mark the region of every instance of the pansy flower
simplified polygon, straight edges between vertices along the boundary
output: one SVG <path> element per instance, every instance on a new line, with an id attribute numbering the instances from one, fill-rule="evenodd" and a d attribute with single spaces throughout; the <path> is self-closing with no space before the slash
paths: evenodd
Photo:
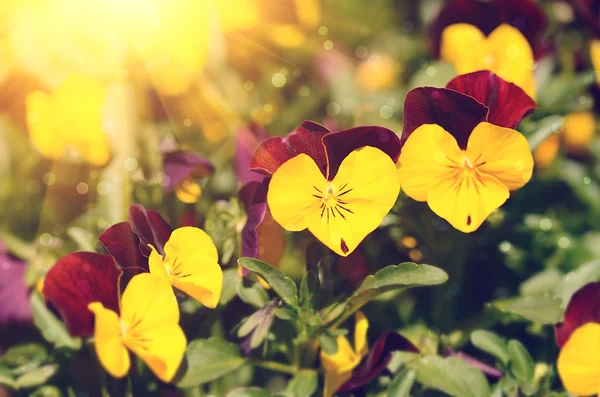
<path id="1" fill-rule="evenodd" d="M 521 89 L 489 72 L 483 71 L 457 77 L 444 88 L 421 87 L 408 92 L 405 102 L 404 113 L 403 146 L 399 161 L 399 177 L 403 189 L 408 196 L 418 201 L 426 202 L 433 211 L 460 231 L 471 232 L 477 229 L 489 215 L 507 200 L 511 191 L 523 186 L 532 178 L 533 158 L 526 138 L 514 129 L 521 119 L 534 108 L 533 102 Z"/>
<path id="2" fill-rule="evenodd" d="M 461 23 L 446 27 L 442 34 L 440 58 L 451 63 L 458 74 L 465 74 L 481 70 L 490 70 L 505 80 L 513 83 L 520 87 L 532 98 L 536 99 L 535 82 L 533 74 L 534 62 L 533 53 L 530 45 L 518 29 L 506 24 L 500 25 L 487 36 L 474 25 Z"/>
<path id="3" fill-rule="evenodd" d="M 147 210 L 139 204 L 129 207 L 129 221 L 117 224 L 106 230 L 100 238 L 102 244 L 124 270 L 133 267 L 134 273 L 148 271 L 168 280 L 173 286 L 189 295 L 207 307 L 214 308 L 218 303 L 222 286 L 222 270 L 218 263 L 218 252 L 212 240 L 202 229 L 187 226 L 173 230 L 157 212 Z"/>
<path id="4" fill-rule="evenodd" d="M 28 297 L 28 287 L 25 281 L 25 275 L 27 268 L 27 263 L 11 255 L 4 243 L 0 240 L 0 302 L 3 302 L 0 306 L 0 325 L 5 326 L 16 323 L 31 323 L 32 315 Z"/>
<path id="5" fill-rule="evenodd" d="M 432 22 L 430 33 L 435 55 L 439 57 L 442 38 L 442 32 L 449 26 L 456 24 L 468 24 L 473 25 L 485 35 L 489 35 L 494 29 L 503 24 L 507 24 L 519 30 L 537 54 L 542 52 L 541 43 L 542 36 L 548 24 L 546 14 L 537 1 L 533 0 L 492 0 L 488 1 L 470 0 L 448 0 L 443 6 L 436 19 Z"/>
<path id="6" fill-rule="evenodd" d="M 557 344 L 561 348 L 557 365 L 558 372 L 565 388 L 568 392 L 580 396 L 597 395 L 600 391 L 600 283 L 594 282 L 586 285 L 574 293 L 566 309 L 563 322 L 555 325 L 555 335 Z"/>
<path id="7" fill-rule="evenodd" d="M 324 127 L 313 122 L 305 122 L 286 137 L 269 138 L 258 147 L 250 163 L 250 169 L 271 176 L 267 196 L 267 202 L 274 218 L 285 230 L 298 231 L 306 229 L 337 254 L 346 256 L 353 252 L 362 240 L 378 226 L 394 204 L 400 191 L 395 163 L 400 153 L 400 140 L 394 132 L 382 127 L 358 127 L 332 133 Z"/>
<path id="8" fill-rule="evenodd" d="M 337 352 L 331 355 L 321 351 L 321 363 L 325 371 L 325 378 L 324 397 L 330 397 L 338 393 L 350 391 L 366 384 L 380 374 L 386 367 L 389 362 L 394 351 L 400 351 L 419 352 L 416 347 L 400 334 L 393 332 L 389 332 L 382 335 L 369 351 L 367 337 L 368 321 L 362 312 L 357 312 L 355 316 L 354 348 L 343 334 L 337 337 Z"/>
<path id="9" fill-rule="evenodd" d="M 176 196 L 180 201 L 190 204 L 196 203 L 202 194 L 202 190 L 197 181 L 210 175 L 214 172 L 214 166 L 209 160 L 197 154 L 190 151 L 180 150 L 169 150 L 163 152 L 163 170 L 165 177 L 165 182 L 163 186 L 163 190 L 166 194 L 175 192 Z"/>
<path id="10" fill-rule="evenodd" d="M 43 156 L 53 159 L 62 159 L 69 151 L 77 154 L 92 165 L 101 166 L 107 163 L 110 158 L 110 150 L 108 140 L 103 127 L 102 116 L 105 97 L 105 87 L 97 80 L 81 75 L 73 75 L 50 93 L 39 90 L 31 92 L 26 98 L 27 116 L 27 125 L 32 143 Z"/>
<path id="11" fill-rule="evenodd" d="M 134 276 L 128 284 L 120 300 L 118 308 L 107 308 L 100 302 L 91 302 L 88 307 L 95 317 L 94 344 L 100 362 L 109 374 L 118 378 L 124 377 L 129 371 L 131 364 L 128 350 L 140 357 L 157 377 L 164 382 L 169 382 L 174 376 L 183 358 L 187 344 L 185 335 L 179 324 L 179 310 L 176 298 L 169 283 L 164 279 L 152 274 L 145 273 Z"/>

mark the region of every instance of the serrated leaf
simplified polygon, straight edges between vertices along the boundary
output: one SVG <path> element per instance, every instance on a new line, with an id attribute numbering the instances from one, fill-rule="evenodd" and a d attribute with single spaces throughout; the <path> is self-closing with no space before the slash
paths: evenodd
<path id="1" fill-rule="evenodd" d="M 534 375 L 534 366 L 535 364 L 531 356 L 525 347 L 517 340 L 512 339 L 508 343 L 508 351 L 510 358 L 510 372 L 515 378 L 521 382 L 527 382 L 532 380 Z"/>
<path id="2" fill-rule="evenodd" d="M 71 337 L 66 328 L 63 322 L 58 319 L 46 306 L 41 296 L 36 293 L 32 293 L 30 297 L 30 302 L 34 323 L 40 331 L 43 337 L 57 348 L 66 348 L 72 350 L 78 350 L 81 346 L 81 339 Z"/>
<path id="3" fill-rule="evenodd" d="M 389 386 L 387 390 L 387 395 L 391 397 L 410 397 L 410 391 L 416 379 L 416 370 L 412 368 L 404 368 L 394 379 Z"/>
<path id="4" fill-rule="evenodd" d="M 219 338 L 214 337 L 209 339 L 197 339 L 191 342 L 188 346 L 185 355 L 185 363 L 181 374 L 177 375 L 173 383 L 182 388 L 195 386 L 212 381 L 238 368 L 246 362 L 246 358 L 242 357 L 236 345 Z"/>
<path id="5" fill-rule="evenodd" d="M 424 385 L 440 390 L 452 396 L 459 397 L 481 397 L 490 395 L 490 390 L 488 382 L 482 372 L 478 369 L 468 364 L 460 358 L 454 357 L 443 358 L 439 356 L 426 356 L 407 364 L 411 367 L 417 370 L 417 380 Z"/>
<path id="6" fill-rule="evenodd" d="M 470 337 L 472 344 L 481 350 L 486 352 L 497 358 L 506 366 L 509 361 L 509 355 L 506 340 L 492 332 L 481 330 L 477 330 L 472 332 Z"/>
<path id="7" fill-rule="evenodd" d="M 262 277 L 278 296 L 287 304 L 294 308 L 298 308 L 298 294 L 297 287 L 293 280 L 285 275 L 282 271 L 262 261 L 253 258 L 243 257 L 237 260 L 239 264 L 250 271 Z"/>
<path id="8" fill-rule="evenodd" d="M 316 393 L 318 385 L 318 378 L 316 370 L 302 370 L 297 373 L 294 376 L 290 381 L 284 393 L 285 396 L 294 397 L 309 397 Z"/>
<path id="9" fill-rule="evenodd" d="M 562 320 L 563 311 L 560 300 L 556 297 L 540 296 L 525 296 L 494 301 L 489 304 L 503 312 L 520 316 L 524 319 L 535 323 L 544 324 L 553 324 Z"/>

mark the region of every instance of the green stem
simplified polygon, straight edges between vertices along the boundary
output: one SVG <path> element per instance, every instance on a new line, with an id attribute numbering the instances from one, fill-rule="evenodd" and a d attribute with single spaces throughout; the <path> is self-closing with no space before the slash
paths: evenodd
<path id="1" fill-rule="evenodd" d="M 294 366 L 280 363 L 271 361 L 265 361 L 254 359 L 250 359 L 249 362 L 253 365 L 261 368 L 268 369 L 274 371 L 288 374 L 293 375 L 297 373 L 299 369 L 297 366 Z"/>

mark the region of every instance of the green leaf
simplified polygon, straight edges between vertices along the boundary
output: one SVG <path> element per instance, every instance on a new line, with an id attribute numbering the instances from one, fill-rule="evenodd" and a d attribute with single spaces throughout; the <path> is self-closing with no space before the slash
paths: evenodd
<path id="1" fill-rule="evenodd" d="M 509 361 L 509 353 L 505 339 L 492 332 L 481 330 L 477 330 L 472 332 L 470 337 L 472 344 L 481 350 L 486 352 L 497 358 L 506 366 Z"/>
<path id="2" fill-rule="evenodd" d="M 285 391 L 284 395 L 291 397 L 308 397 L 313 395 L 317 391 L 318 383 L 318 378 L 316 370 L 302 370 L 297 373 L 294 376 L 290 381 Z"/>
<path id="3" fill-rule="evenodd" d="M 58 319 L 46 306 L 41 296 L 36 293 L 32 293 L 30 297 L 30 302 L 34 323 L 47 341 L 51 343 L 57 348 L 66 348 L 72 350 L 78 350 L 81 346 L 81 339 L 71 337 L 66 328 L 63 322 Z"/>
<path id="4" fill-rule="evenodd" d="M 53 364 L 51 365 L 47 365 L 37 368 L 26 373 L 16 379 L 16 383 L 18 388 L 30 388 L 34 387 L 39 386 L 47 382 L 57 371 L 59 365 Z"/>
<path id="5" fill-rule="evenodd" d="M 223 278 L 221 296 L 220 295 L 219 305 L 223 306 L 230 302 L 236 295 L 238 286 L 242 285 L 241 284 L 241 279 L 238 274 L 237 268 L 228 268 L 223 271 Z"/>
<path id="6" fill-rule="evenodd" d="M 17 384 L 13 377 L 11 373 L 11 371 L 6 368 L 0 367 L 0 386 L 3 386 L 10 389 L 15 389 L 17 388 Z"/>
<path id="7" fill-rule="evenodd" d="M 534 368 L 535 364 L 531 356 L 525 347 L 517 340 L 512 339 L 508 343 L 508 351 L 510 358 L 510 372 L 515 378 L 521 382 L 527 382 L 532 380 L 534 375 Z"/>
<path id="8" fill-rule="evenodd" d="M 236 345 L 219 338 L 214 337 L 209 339 L 196 339 L 189 344 L 185 354 L 185 363 L 183 369 L 174 382 L 177 386 L 183 388 L 195 386 L 212 381 L 238 368 L 246 362 L 245 358 L 241 356 L 239 351 Z"/>
<path id="9" fill-rule="evenodd" d="M 62 397 L 62 394 L 60 390 L 56 387 L 47 385 L 37 389 L 29 396 L 32 397 Z"/>
<path id="10" fill-rule="evenodd" d="M 537 273 L 521 284 L 520 289 L 520 295 L 524 296 L 545 295 L 561 281 L 563 277 L 563 274 L 555 268 L 550 268 Z"/>
<path id="11" fill-rule="evenodd" d="M 430 62 L 425 66 L 419 69 L 413 76 L 408 84 L 408 88 L 411 89 L 418 87 L 428 86 L 437 87 L 445 87 L 448 82 L 457 75 L 456 71 L 452 65 L 443 61 L 433 61 L 435 62 Z"/>
<path id="12" fill-rule="evenodd" d="M 595 261 L 588 262 L 579 266 L 574 270 L 565 275 L 561 282 L 554 286 L 554 293 L 561 301 L 562 307 L 566 307 L 573 294 L 587 283 L 600 280 L 600 260 L 593 260 Z"/>
<path id="13" fill-rule="evenodd" d="M 319 301 L 320 289 L 320 285 L 319 280 L 316 274 L 312 271 L 308 271 L 303 277 L 300 285 L 299 298 L 299 304 L 301 308 L 305 311 L 310 309 L 317 310 L 316 306 Z"/>
<path id="14" fill-rule="evenodd" d="M 253 258 L 243 257 L 238 259 L 238 264 L 263 278 L 278 296 L 291 307 L 298 308 L 298 304 L 297 287 L 293 280 L 285 275 L 282 271 L 262 261 Z"/>
<path id="15" fill-rule="evenodd" d="M 269 296 L 265 289 L 258 283 L 254 283 L 251 287 L 244 287 L 240 284 L 237 288 L 237 294 L 243 302 L 248 304 L 257 308 L 262 308 L 269 300 Z"/>
<path id="16" fill-rule="evenodd" d="M 552 135 L 558 132 L 563 126 L 563 118 L 560 116 L 554 115 L 545 118 L 539 121 L 535 125 L 535 131 L 528 135 L 527 139 L 532 152 L 543 142 Z"/>
<path id="17" fill-rule="evenodd" d="M 271 397 L 271 393 L 264 389 L 252 387 L 253 388 L 245 388 L 235 389 L 229 392 L 225 397 Z"/>
<path id="18" fill-rule="evenodd" d="M 337 353 L 338 349 L 337 340 L 336 336 L 332 334 L 329 330 L 325 330 L 319 337 L 319 341 L 321 349 L 328 355 L 333 355 Z"/>
<path id="19" fill-rule="evenodd" d="M 31 344 L 16 345 L 11 347 L 7 350 L 4 353 L 0 358 L 0 366 L 7 367 L 18 373 L 20 368 L 25 368 L 24 372 L 31 368 L 37 367 L 41 362 L 47 358 L 48 354 L 46 349 L 42 344 L 29 343 Z"/>
<path id="20" fill-rule="evenodd" d="M 389 386 L 387 390 L 387 395 L 391 397 L 410 397 L 410 391 L 415 381 L 416 377 L 416 370 L 412 368 L 404 368 L 394 379 Z"/>
<path id="21" fill-rule="evenodd" d="M 553 324 L 562 320 L 563 311 L 561 308 L 561 303 L 559 299 L 555 297 L 539 296 L 526 296 L 493 301 L 490 305 L 505 313 L 514 314 L 522 318 L 535 323 L 544 324 Z"/>
<path id="22" fill-rule="evenodd" d="M 478 369 L 468 364 L 460 358 L 454 357 L 443 358 L 439 356 L 424 356 L 408 364 L 411 367 L 417 370 L 417 380 L 424 385 L 440 390 L 452 396 L 461 397 L 481 397 L 490 395 L 490 390 L 488 382 L 482 372 Z"/>

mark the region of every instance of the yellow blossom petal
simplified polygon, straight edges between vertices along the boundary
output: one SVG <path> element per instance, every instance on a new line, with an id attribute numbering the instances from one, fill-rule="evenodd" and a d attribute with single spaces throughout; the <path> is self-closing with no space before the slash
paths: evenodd
<path id="1" fill-rule="evenodd" d="M 354 336 L 355 350 L 358 356 L 363 357 L 367 354 L 368 350 L 367 332 L 369 325 L 368 320 L 363 313 L 359 311 L 355 316 L 356 319 Z"/>
<path id="2" fill-rule="evenodd" d="M 175 193 L 177 198 L 184 203 L 191 204 L 196 203 L 202 194 L 202 190 L 199 184 L 191 179 L 185 179 L 175 187 Z"/>
<path id="3" fill-rule="evenodd" d="M 219 27 L 223 34 L 254 28 L 260 23 L 260 11 L 255 1 L 251 0 L 220 0 L 214 2 L 219 18 Z"/>
<path id="4" fill-rule="evenodd" d="M 94 313 L 95 317 L 94 342 L 96 352 L 101 364 L 111 376 L 118 378 L 124 377 L 130 369 L 130 361 L 129 354 L 123 343 L 121 338 L 122 332 L 121 324 L 118 315 L 111 310 L 104 308 L 102 304 L 98 302 L 88 304 L 88 309 Z"/>
<path id="5" fill-rule="evenodd" d="M 123 333 L 123 343 L 144 361 L 160 380 L 167 382 L 173 378 L 184 356 L 186 345 L 186 339 L 178 324 L 179 318 L 179 308 L 172 288 L 166 280 L 150 273 L 144 273 L 134 276 L 127 286 L 122 296 L 121 303 L 121 318 Z"/>
<path id="6" fill-rule="evenodd" d="M 483 121 L 477 125 L 469 137 L 466 154 L 478 170 L 494 177 L 511 191 L 521 188 L 531 179 L 534 163 L 529 145 L 525 137 L 515 130 L 499 127 Z"/>
<path id="7" fill-rule="evenodd" d="M 378 226 L 394 204 L 399 193 L 399 185 L 395 165 L 388 155 L 373 147 L 363 147 L 352 152 L 343 160 L 335 177 L 331 182 L 327 181 L 309 156 L 301 154 L 285 162 L 274 174 L 269 186 L 267 199 L 273 218 L 287 230 L 298 231 L 307 228 L 324 244 L 339 255 L 346 256 L 353 252 L 362 240 Z"/>
<path id="8" fill-rule="evenodd" d="M 454 167 L 462 162 L 463 155 L 455 138 L 441 127 L 433 124 L 427 124 L 419 127 L 412 133 L 403 147 L 399 160 L 398 174 L 402 188 L 407 195 L 417 201 L 427 201 L 428 193 L 437 181 L 454 174 Z"/>
<path id="9" fill-rule="evenodd" d="M 223 278 L 222 270 L 218 262 L 218 253 L 212 240 L 203 230 L 193 227 L 184 227 L 174 230 L 164 247 L 165 257 L 164 260 L 153 247 L 149 260 L 150 273 L 163 277 L 167 276 L 173 286 L 183 291 L 207 307 L 214 308 L 218 303 L 221 293 Z"/>
<path id="10" fill-rule="evenodd" d="M 527 40 L 518 29 L 506 24 L 499 25 L 487 38 L 473 25 L 461 23 L 448 26 L 442 33 L 441 52 L 441 58 L 451 63 L 459 74 L 464 74 L 482 70 L 490 70 L 506 80 L 520 86 L 531 98 L 536 99 L 533 71 L 534 63 L 533 52 Z"/>
<path id="11" fill-rule="evenodd" d="M 565 388 L 568 392 L 580 396 L 584 396 L 600 394 L 600 324 L 594 323 L 588 323 L 576 329 L 572 334 L 567 342 L 563 347 L 560 352 L 557 365 L 558 372 Z"/>
<path id="12" fill-rule="evenodd" d="M 536 149 L 533 154 L 534 158 L 535 165 L 540 168 L 547 168 L 557 156 L 560 145 L 559 135 L 554 134 L 543 141 Z"/>
<path id="13" fill-rule="evenodd" d="M 564 123 L 562 136 L 566 151 L 572 154 L 580 154 L 586 151 L 595 136 L 596 126 L 595 118 L 593 112 L 589 111 L 566 114 L 564 118 Z"/>
<path id="14" fill-rule="evenodd" d="M 597 84 L 600 84 L 600 40 L 596 39 L 597 40 L 592 40 L 590 44 L 590 54 L 592 63 L 596 76 L 596 80 Z"/>

